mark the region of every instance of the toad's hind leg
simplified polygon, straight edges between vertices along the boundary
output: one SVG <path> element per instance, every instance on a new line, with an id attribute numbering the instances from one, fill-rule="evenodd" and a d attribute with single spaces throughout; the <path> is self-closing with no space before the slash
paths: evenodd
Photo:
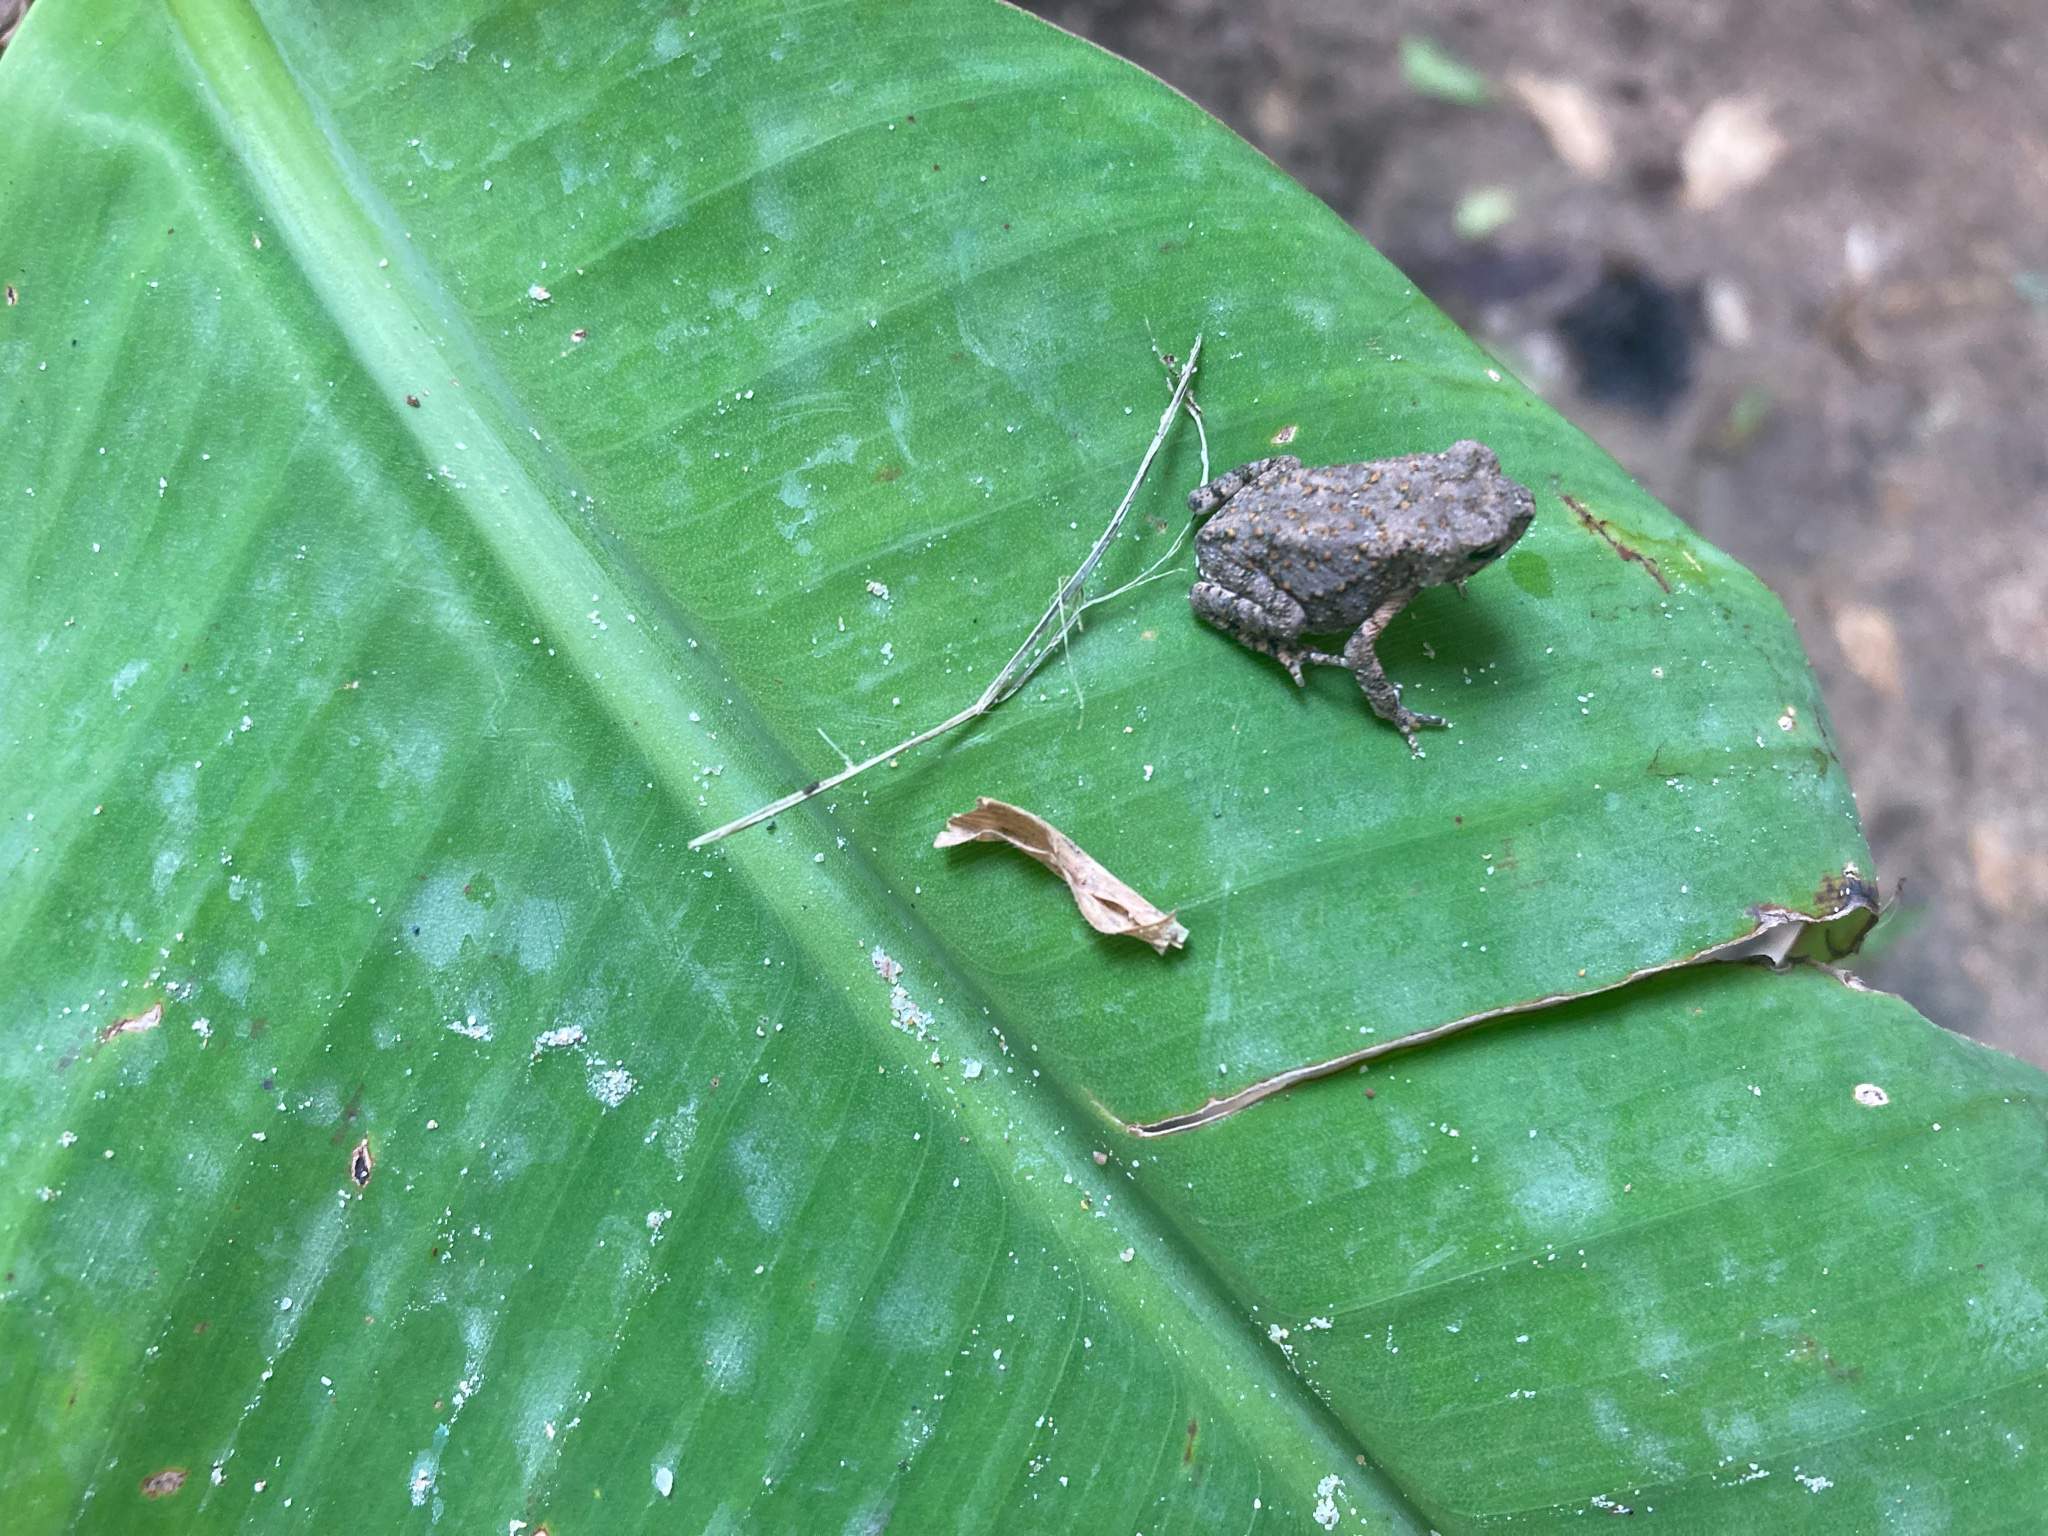
<path id="1" fill-rule="evenodd" d="M 1187 503 L 1197 518 L 1214 512 L 1239 491 L 1273 471 L 1294 472 L 1301 468 L 1300 459 L 1290 455 L 1282 455 L 1249 462 L 1211 480 L 1190 493 Z"/>
<path id="2" fill-rule="evenodd" d="M 1352 671 L 1375 713 L 1396 726 L 1408 741 L 1412 754 L 1421 754 L 1415 732 L 1421 727 L 1443 727 L 1449 723 L 1443 718 L 1407 710 L 1401 703 L 1399 687 L 1386 676 L 1373 648 L 1378 637 L 1415 594 L 1412 590 L 1397 592 L 1381 604 L 1353 634 L 1346 645 L 1340 661 Z M 1335 659 L 1313 652 L 1309 659 L 1316 661 Z"/>
<path id="3" fill-rule="evenodd" d="M 1261 574 L 1233 564 L 1216 562 L 1212 573 L 1222 580 L 1197 580 L 1188 596 L 1196 614 L 1249 648 L 1282 662 L 1298 686 L 1304 682 L 1301 666 L 1305 655 L 1299 644 L 1306 615 L 1300 604 Z"/>

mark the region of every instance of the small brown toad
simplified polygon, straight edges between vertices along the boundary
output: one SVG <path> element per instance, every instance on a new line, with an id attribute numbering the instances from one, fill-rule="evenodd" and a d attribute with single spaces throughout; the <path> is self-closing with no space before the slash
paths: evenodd
<path id="1" fill-rule="evenodd" d="M 1396 725 L 1417 754 L 1416 729 L 1448 722 L 1403 708 L 1398 686 L 1387 678 L 1374 652 L 1375 639 L 1421 589 L 1463 582 L 1512 547 L 1531 523 L 1536 508 L 1529 490 L 1504 475 L 1493 451 L 1469 439 L 1438 453 L 1336 466 L 1305 468 L 1291 455 L 1248 462 L 1192 492 L 1188 503 L 1197 517 L 1212 513 L 1195 538 L 1199 578 L 1189 593 L 1194 612 L 1250 648 L 1278 659 L 1300 685 L 1303 662 L 1351 669 L 1376 714 Z M 1350 633 L 1340 656 L 1303 646 L 1304 635 Z"/>

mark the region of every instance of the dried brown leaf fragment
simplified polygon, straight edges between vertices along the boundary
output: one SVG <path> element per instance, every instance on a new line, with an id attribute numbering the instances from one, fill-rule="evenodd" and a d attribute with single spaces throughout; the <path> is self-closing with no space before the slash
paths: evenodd
<path id="1" fill-rule="evenodd" d="M 1158 909 L 1045 819 L 1018 806 L 979 796 L 974 810 L 952 815 L 934 841 L 934 847 L 943 848 L 975 841 L 1004 842 L 1051 869 L 1065 881 L 1084 919 L 1099 933 L 1137 938 L 1161 953 L 1184 946 L 1188 933 L 1172 912 Z"/>

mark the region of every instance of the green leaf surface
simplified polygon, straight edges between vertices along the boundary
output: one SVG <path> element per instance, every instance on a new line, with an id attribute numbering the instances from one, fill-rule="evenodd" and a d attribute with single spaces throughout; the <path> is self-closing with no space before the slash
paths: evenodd
<path id="1" fill-rule="evenodd" d="M 322 8 L 180 0 L 161 10 L 42 0 L 0 66 L 0 412 L 1 1153 L 0 1481 L 24 1530 L 270 1527 L 852 1530 L 1470 1529 L 1652 1504 L 1687 1528 L 1987 1524 L 2035 1496 L 2047 1341 L 2038 1076 L 1828 977 L 1707 968 L 1591 996 L 1741 937 L 1767 912 L 1833 914 L 1867 855 L 1814 684 L 1782 608 L 1465 340 L 1340 222 L 1182 98 L 1017 12 L 968 4 Z M 1182 352 L 1197 332 L 1213 468 L 1286 449 L 1319 463 L 1486 441 L 1539 498 L 1533 532 L 1469 593 L 1426 592 L 1381 647 L 1412 705 L 1453 717 L 1418 761 L 1335 672 L 1304 688 L 1188 613 L 1183 576 L 1129 593 L 997 715 L 763 828 L 692 854 L 689 837 L 967 703 L 1100 531 L 1166 398 L 1152 344 Z M 1192 930 L 1172 957 L 1093 934 L 1046 872 L 1002 850 L 929 845 L 981 793 L 1042 812 Z M 1589 994 L 1166 1137 L 1128 1133 L 1290 1069 L 1477 1013 Z M 1181 428 L 1101 576 L 1127 580 L 1169 547 L 1201 459 Z"/>

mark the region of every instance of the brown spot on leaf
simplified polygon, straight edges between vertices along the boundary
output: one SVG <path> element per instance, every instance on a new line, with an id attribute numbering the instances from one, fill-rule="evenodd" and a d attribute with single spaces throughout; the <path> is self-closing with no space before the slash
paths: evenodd
<path id="1" fill-rule="evenodd" d="M 350 1177 L 359 1188 L 367 1188 L 374 1171 L 375 1161 L 369 1138 L 365 1136 L 352 1151 L 349 1162 Z"/>
<path id="2" fill-rule="evenodd" d="M 121 1018 L 108 1025 L 101 1032 L 99 1038 L 103 1043 L 121 1035 L 147 1032 L 158 1027 L 162 1021 L 163 1006 L 160 1000 L 141 1013 Z"/>
<path id="3" fill-rule="evenodd" d="M 1838 1381 L 1849 1382 L 1860 1381 L 1862 1374 L 1861 1367 L 1840 1363 L 1817 1339 L 1809 1335 L 1801 1335 L 1798 1345 L 1791 1353 L 1796 1360 L 1819 1363 L 1830 1377 Z"/>
<path id="4" fill-rule="evenodd" d="M 1183 1465 L 1191 1464 L 1193 1460 L 1195 1444 L 1198 1432 L 1198 1421 L 1192 1417 L 1187 1423 L 1186 1434 L 1186 1441 L 1183 1457 Z"/>
<path id="5" fill-rule="evenodd" d="M 8 307 L 15 307 L 19 301 L 19 294 L 14 285 L 8 283 L 5 287 L 5 302 Z"/>
<path id="6" fill-rule="evenodd" d="M 1653 752 L 1652 757 L 1646 765 L 1646 774 L 1669 781 L 1688 779 L 1694 777 L 1689 770 L 1664 765 L 1661 761 L 1663 742 Z"/>
<path id="7" fill-rule="evenodd" d="M 1669 581 L 1664 575 L 1655 559 L 1644 554 L 1624 542 L 1616 535 L 1610 522 L 1599 518 L 1583 503 L 1574 497 L 1567 495 L 1562 498 L 1581 525 L 1604 540 L 1623 561 L 1641 565 L 1667 594 L 1673 590 Z"/>
<path id="8" fill-rule="evenodd" d="M 169 1496 L 179 1491 L 189 1475 L 183 1467 L 168 1467 L 152 1474 L 142 1480 L 140 1484 L 140 1491 L 145 1498 L 157 1499 Z"/>
<path id="9" fill-rule="evenodd" d="M 895 464 L 884 464 L 876 469 L 872 479 L 877 483 L 890 483 L 900 478 L 903 472 L 902 466 Z"/>
<path id="10" fill-rule="evenodd" d="M 405 397 L 405 402 L 409 407 L 417 409 L 421 407 L 421 402 L 419 398 L 416 394 L 407 394 Z"/>

